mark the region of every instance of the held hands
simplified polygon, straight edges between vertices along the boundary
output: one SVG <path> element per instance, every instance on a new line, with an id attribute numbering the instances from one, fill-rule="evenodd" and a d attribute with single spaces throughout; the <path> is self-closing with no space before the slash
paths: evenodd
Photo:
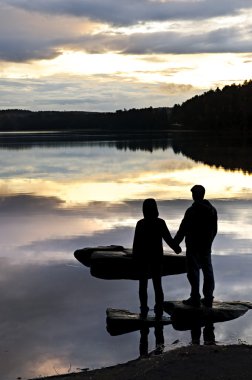
<path id="1" fill-rule="evenodd" d="M 174 250 L 176 254 L 180 254 L 182 251 L 181 247 L 178 245 L 178 247 Z"/>

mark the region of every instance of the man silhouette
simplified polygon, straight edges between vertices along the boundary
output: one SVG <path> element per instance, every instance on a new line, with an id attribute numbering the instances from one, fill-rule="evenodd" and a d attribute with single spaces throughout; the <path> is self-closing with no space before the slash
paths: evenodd
<path id="1" fill-rule="evenodd" d="M 204 305 L 208 307 L 212 307 L 213 299 L 213 295 L 215 284 L 211 256 L 211 251 L 212 243 L 217 233 L 217 211 L 211 204 L 209 201 L 204 199 L 205 189 L 202 185 L 194 185 L 191 190 L 194 203 L 186 211 L 177 233 L 174 238 L 174 239 L 179 245 L 185 237 L 187 266 L 187 275 L 191 288 L 190 298 L 183 301 L 184 304 L 199 307 L 201 302 Z M 203 273 L 203 293 L 204 297 L 202 300 L 200 294 L 200 268 Z"/>

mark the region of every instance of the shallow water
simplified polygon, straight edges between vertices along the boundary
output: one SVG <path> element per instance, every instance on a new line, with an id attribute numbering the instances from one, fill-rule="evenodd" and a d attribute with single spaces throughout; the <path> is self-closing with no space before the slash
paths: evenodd
<path id="1" fill-rule="evenodd" d="M 7 380 L 19 377 L 26 378 L 76 371 L 80 368 L 95 368 L 128 361 L 139 356 L 139 331 L 112 338 L 106 330 L 106 308 L 111 307 L 138 311 L 137 281 L 106 281 L 91 277 L 89 270 L 74 259 L 73 251 L 79 247 L 116 244 L 131 247 L 135 224 L 140 217 L 142 200 L 149 196 L 157 198 L 161 217 L 166 220 L 172 234 L 176 232 L 185 210 L 191 203 L 190 188 L 194 183 L 202 183 L 207 188 L 207 196 L 218 210 L 219 220 L 219 232 L 214 244 L 213 257 L 216 281 L 216 299 L 227 300 L 251 300 L 252 281 L 251 277 L 252 257 L 251 253 L 252 187 L 252 178 L 250 174 L 213 167 L 191 160 L 181 153 L 174 154 L 172 136 L 155 140 L 144 145 L 140 137 L 137 146 L 126 140 L 114 141 L 109 139 L 101 141 L 66 143 L 58 145 L 45 142 L 39 146 L 33 142 L 25 145 L 3 145 L 0 151 L 0 210 L 0 290 L 1 294 L 0 333 L 0 366 L 1 378 Z M 237 320 L 215 324 L 215 339 L 223 344 L 245 342 L 252 344 L 252 331 L 251 310 Z M 189 291 L 185 275 L 165 277 L 163 281 L 166 300 L 187 298 Z M 171 325 L 164 327 L 164 334 L 166 350 L 191 342 L 191 331 L 175 331 Z M 149 335 L 149 352 L 155 349 L 154 332 L 152 328 Z M 150 306 L 153 306 L 153 291 L 150 285 Z"/>

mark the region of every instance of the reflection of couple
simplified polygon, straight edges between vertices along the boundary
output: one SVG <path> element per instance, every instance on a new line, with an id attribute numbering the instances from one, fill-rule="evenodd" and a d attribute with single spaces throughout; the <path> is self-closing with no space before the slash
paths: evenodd
<path id="1" fill-rule="evenodd" d="M 148 346 L 149 346 L 148 337 L 150 330 L 147 325 L 143 325 L 140 331 L 140 338 L 139 349 L 140 357 L 147 357 L 151 354 L 158 355 L 163 353 L 165 346 L 164 335 L 163 331 L 164 327 L 162 324 L 158 323 L 154 326 L 155 344 L 155 350 L 149 353 Z M 216 343 L 215 339 L 214 326 L 213 322 L 208 322 L 203 326 L 196 321 L 191 327 L 191 344 L 196 345 L 200 345 L 200 339 L 203 334 L 203 339 L 204 345 L 215 345 Z"/>
<path id="2" fill-rule="evenodd" d="M 152 278 L 155 295 L 155 306 L 154 311 L 158 319 L 163 315 L 163 304 L 164 298 L 161 279 L 163 250 L 162 239 L 178 254 L 181 252 L 180 243 L 185 237 L 186 249 L 187 275 L 191 288 L 190 298 L 183 301 L 184 304 L 199 307 L 201 303 L 208 307 L 212 307 L 214 286 L 214 278 L 211 257 L 211 246 L 214 238 L 217 232 L 217 212 L 210 202 L 204 199 L 205 191 L 204 187 L 200 185 L 194 185 L 191 190 L 194 203 L 186 211 L 177 233 L 173 240 L 164 220 L 159 218 L 159 214 L 156 202 L 153 198 L 146 199 L 143 203 L 143 212 L 144 218 L 138 221 L 136 226 L 133 247 L 133 254 L 136 264 L 140 268 L 139 292 L 141 316 L 144 318 L 148 315 L 148 297 L 147 293 L 148 277 Z M 200 291 L 200 269 L 202 269 L 204 278 L 203 285 L 203 292 L 204 298 L 201 300 Z"/>

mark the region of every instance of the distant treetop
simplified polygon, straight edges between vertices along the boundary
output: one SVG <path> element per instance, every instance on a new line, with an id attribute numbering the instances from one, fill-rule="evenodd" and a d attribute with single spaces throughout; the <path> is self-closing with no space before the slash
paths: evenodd
<path id="1" fill-rule="evenodd" d="M 196 96 L 186 101 L 180 105 L 175 105 L 172 110 L 171 119 L 173 123 L 181 123 L 186 128 L 193 128 L 205 130 L 239 130 L 245 132 L 252 131 L 252 80 L 250 80 L 238 85 L 234 84 L 226 86 L 222 89 L 217 88 Z"/>

